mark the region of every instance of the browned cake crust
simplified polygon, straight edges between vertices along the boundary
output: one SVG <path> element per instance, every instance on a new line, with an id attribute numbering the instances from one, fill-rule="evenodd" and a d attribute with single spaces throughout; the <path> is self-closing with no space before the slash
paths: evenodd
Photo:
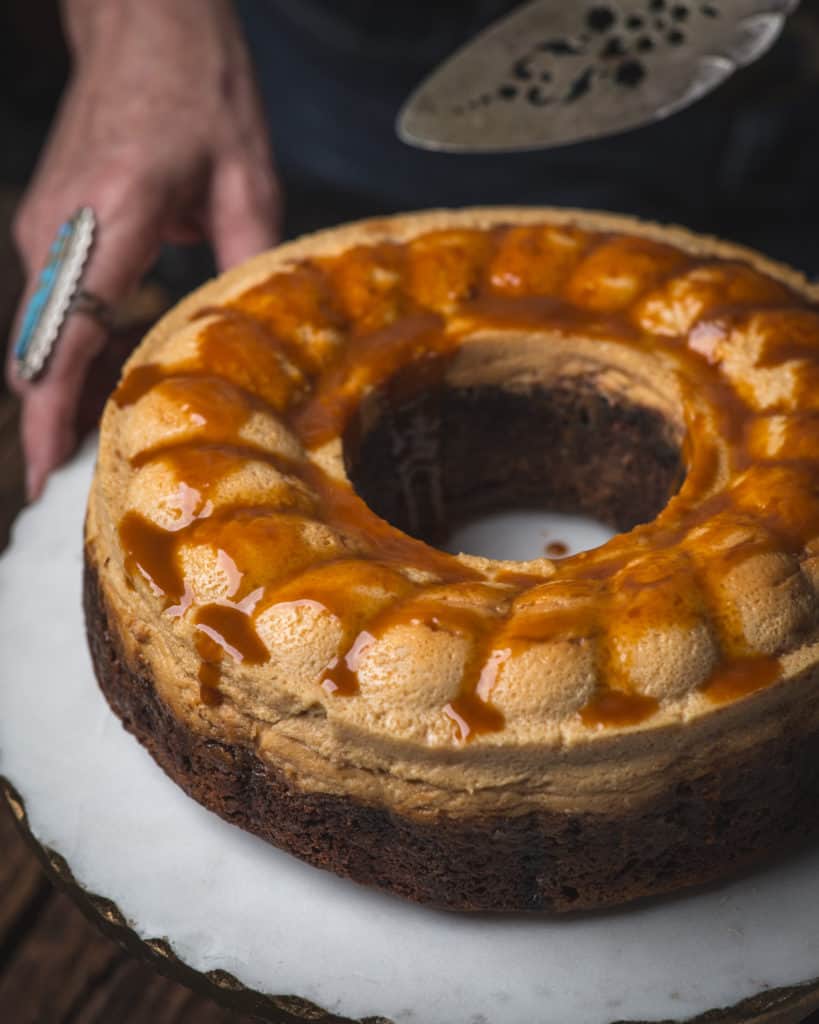
<path id="1" fill-rule="evenodd" d="M 148 665 L 130 665 L 115 624 L 107 613 L 94 565 L 86 552 L 84 602 L 89 644 L 98 681 L 113 710 L 167 773 L 193 798 L 228 821 L 317 866 L 416 901 L 454 910 L 487 911 L 514 908 L 561 912 L 603 907 L 718 879 L 791 847 L 816 829 L 819 792 L 819 737 L 814 729 L 801 734 L 790 723 L 781 739 L 750 747 L 744 760 L 733 755 L 633 813 L 618 810 L 616 816 L 545 812 L 520 816 L 457 820 L 441 812 L 433 822 L 421 822 L 347 797 L 300 791 L 285 775 L 259 759 L 250 748 L 209 738 L 178 719 L 157 694 Z"/>
<path id="2" fill-rule="evenodd" d="M 260 256 L 197 291 L 160 322 L 140 346 L 106 410 L 86 526 L 88 631 L 97 674 L 111 705 L 169 775 L 207 808 L 311 863 L 413 900 L 455 909 L 560 911 L 608 906 L 728 876 L 814 830 L 819 772 L 819 292 L 791 271 L 745 250 L 669 228 L 577 211 L 503 209 L 431 212 L 331 229 Z M 591 513 L 621 531 L 605 545 L 567 558 L 504 562 L 440 550 L 443 537 L 465 515 L 509 504 Z"/>

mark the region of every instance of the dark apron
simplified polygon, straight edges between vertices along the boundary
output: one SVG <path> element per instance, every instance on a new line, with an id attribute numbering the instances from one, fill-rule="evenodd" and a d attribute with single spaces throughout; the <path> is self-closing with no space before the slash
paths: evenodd
<path id="1" fill-rule="evenodd" d="M 458 45 L 517 4 L 496 0 L 420 5 L 348 0 L 242 0 L 240 5 L 267 110 L 278 161 L 288 198 L 287 235 L 348 219 L 434 206 L 508 203 L 570 205 L 626 212 L 732 237 L 814 272 L 819 270 L 819 86 L 797 24 L 764 59 L 701 102 L 661 123 L 596 142 L 518 155 L 457 155 L 426 152 L 404 145 L 394 133 L 395 114 L 412 88 Z"/>

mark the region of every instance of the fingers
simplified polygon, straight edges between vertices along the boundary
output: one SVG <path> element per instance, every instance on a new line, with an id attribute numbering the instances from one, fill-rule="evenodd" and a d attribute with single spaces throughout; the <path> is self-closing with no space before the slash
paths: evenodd
<path id="1" fill-rule="evenodd" d="M 250 165 L 247 160 L 226 158 L 215 166 L 211 183 L 208 216 L 211 239 L 219 269 L 223 270 L 275 245 L 280 237 L 281 198 L 279 188 L 272 170 L 269 166 L 260 169 Z"/>
<path id="2" fill-rule="evenodd" d="M 84 313 L 70 313 L 44 374 L 36 382 L 24 382 L 12 372 L 11 383 L 22 398 L 21 431 L 27 469 L 27 487 L 29 499 L 38 497 L 50 472 L 70 454 L 76 444 L 75 423 L 78 403 L 89 365 L 105 343 L 106 333 L 99 323 Z M 103 202 L 97 211 L 99 220 L 97 236 L 83 279 L 82 287 L 112 304 L 122 299 L 137 283 L 157 254 L 161 228 L 161 208 L 155 199 L 134 209 L 112 208 Z M 30 268 L 24 305 L 36 284 L 39 267 L 35 259 L 25 261 Z M 35 247 L 43 260 L 49 245 L 38 242 Z"/>
<path id="3" fill-rule="evenodd" d="M 82 198 L 49 192 L 46 202 L 38 194 L 16 236 L 27 273 L 27 285 L 10 348 L 8 370 L 9 384 L 22 398 L 21 429 L 27 468 L 27 487 L 30 500 L 40 495 L 49 473 L 69 455 L 76 445 L 75 424 L 78 404 L 90 363 L 105 343 L 106 333 L 98 323 L 83 313 L 70 313 L 43 376 L 33 383 L 22 381 L 15 372 L 10 350 L 60 221 L 85 201 L 94 207 L 98 220 L 97 235 L 81 286 L 111 304 L 116 304 L 135 286 L 157 256 L 160 244 L 173 231 L 184 231 L 186 208 L 169 185 L 166 189 L 148 180 L 125 182 L 107 180 L 83 192 Z M 224 159 L 215 164 L 203 221 L 210 234 L 220 267 L 227 267 L 275 244 L 278 238 L 279 200 L 275 177 L 244 161 Z"/>

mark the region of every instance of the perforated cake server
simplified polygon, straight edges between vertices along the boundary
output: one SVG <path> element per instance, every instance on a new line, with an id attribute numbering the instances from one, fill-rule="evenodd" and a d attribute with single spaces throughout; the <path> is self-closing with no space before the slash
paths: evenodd
<path id="1" fill-rule="evenodd" d="M 798 0 L 613 0 L 601 4 L 571 0 L 534 0 L 489 27 L 437 68 L 413 93 L 399 114 L 396 127 L 403 141 L 428 149 L 468 152 L 512 151 L 555 146 L 611 134 L 661 119 L 704 96 L 738 69 L 752 62 L 769 49 Z"/>

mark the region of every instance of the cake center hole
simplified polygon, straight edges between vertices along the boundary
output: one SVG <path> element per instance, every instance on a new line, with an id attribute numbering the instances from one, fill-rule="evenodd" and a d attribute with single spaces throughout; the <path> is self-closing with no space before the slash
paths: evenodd
<path id="1" fill-rule="evenodd" d="M 511 508 L 483 514 L 456 525 L 439 546 L 453 554 L 468 553 L 492 559 L 525 561 L 543 557 L 560 559 L 601 545 L 617 532 L 597 518 L 583 515 L 551 512 L 539 509 L 519 509 Z"/>
<path id="2" fill-rule="evenodd" d="M 409 366 L 369 396 L 344 434 L 345 466 L 353 485 L 372 510 L 402 530 L 439 548 L 497 559 L 523 560 L 570 555 L 603 543 L 613 534 L 654 519 L 683 481 L 683 469 L 677 428 L 655 410 L 600 393 L 590 384 L 574 378 L 514 391 L 497 384 L 468 387 L 447 384 L 445 367 L 429 362 L 422 370 Z"/>

